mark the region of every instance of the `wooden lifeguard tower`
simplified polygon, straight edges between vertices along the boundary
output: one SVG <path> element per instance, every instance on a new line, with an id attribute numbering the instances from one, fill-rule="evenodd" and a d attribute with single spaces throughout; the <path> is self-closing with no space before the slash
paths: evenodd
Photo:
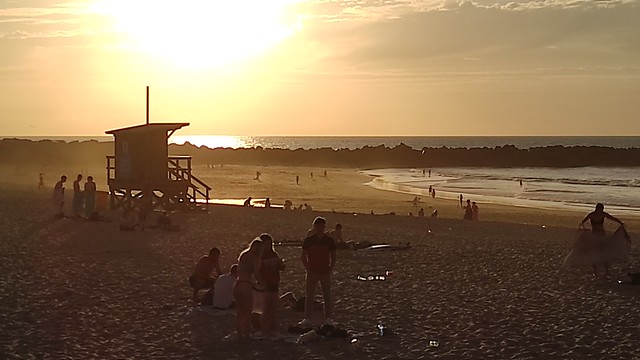
<path id="1" fill-rule="evenodd" d="M 192 174 L 192 156 L 168 156 L 168 139 L 173 133 L 181 128 L 189 125 L 189 123 L 149 123 L 149 90 L 147 86 L 147 119 L 146 124 L 111 130 L 104 133 L 114 135 L 114 156 L 107 156 L 107 177 L 109 189 L 111 209 L 126 208 L 132 208 L 152 210 L 158 208 L 171 210 L 183 205 L 195 205 L 201 197 L 203 203 L 208 204 L 211 187 L 206 184 Z"/>

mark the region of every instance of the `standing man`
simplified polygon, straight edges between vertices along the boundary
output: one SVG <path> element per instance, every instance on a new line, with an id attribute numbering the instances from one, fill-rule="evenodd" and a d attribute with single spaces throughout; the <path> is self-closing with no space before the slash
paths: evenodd
<path id="1" fill-rule="evenodd" d="M 83 194 L 80 183 L 83 177 L 82 174 L 78 174 L 76 179 L 73 183 L 73 200 L 72 207 L 74 219 L 80 217 L 80 213 L 82 209 L 83 205 Z"/>
<path id="2" fill-rule="evenodd" d="M 67 180 L 67 176 L 62 175 L 59 181 L 55 184 L 53 194 L 53 205 L 56 212 L 55 216 L 59 218 L 64 218 L 63 206 L 64 208 L 64 191 L 65 189 L 64 184 Z"/>
<path id="3" fill-rule="evenodd" d="M 323 295 L 324 309 L 325 324 L 333 324 L 331 318 L 332 312 L 331 289 L 331 273 L 335 267 L 336 259 L 336 246 L 334 240 L 325 233 L 326 220 L 322 217 L 316 217 L 313 222 L 313 228 L 308 232 L 307 237 L 303 243 L 301 260 L 306 270 L 305 285 L 305 318 L 298 324 L 301 326 L 307 326 L 311 325 L 310 320 L 312 314 L 316 288 L 319 281 Z"/>
<path id="4" fill-rule="evenodd" d="M 94 181 L 92 176 L 88 176 L 87 181 L 84 185 L 84 201 L 85 215 L 88 220 L 95 210 L 96 189 L 96 185 Z"/>

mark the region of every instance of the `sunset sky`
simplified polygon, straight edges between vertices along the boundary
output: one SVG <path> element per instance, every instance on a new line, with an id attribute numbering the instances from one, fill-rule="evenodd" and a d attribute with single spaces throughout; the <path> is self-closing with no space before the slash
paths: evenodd
<path id="1" fill-rule="evenodd" d="M 278 0 L 96 0 L 92 1 L 4 0 L 0 2 L 0 135 L 101 135 L 108 129 L 138 124 L 145 121 L 145 85 L 151 86 L 151 122 L 190 122 L 179 134 L 268 135 L 640 135 L 640 1 L 528 1 Z"/>

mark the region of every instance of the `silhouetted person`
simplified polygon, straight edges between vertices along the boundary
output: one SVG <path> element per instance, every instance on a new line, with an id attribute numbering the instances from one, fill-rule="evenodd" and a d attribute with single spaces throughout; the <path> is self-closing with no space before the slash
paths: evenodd
<path id="1" fill-rule="evenodd" d="M 435 188 L 433 188 L 431 194 L 432 198 L 436 199 L 435 198 L 436 196 L 436 192 Z"/>
<path id="2" fill-rule="evenodd" d="M 327 172 L 328 171 L 324 170 L 324 177 L 327 178 L 328 177 Z"/>
<path id="3" fill-rule="evenodd" d="M 296 185 L 299 185 L 299 175 L 296 175 Z"/>
<path id="4" fill-rule="evenodd" d="M 459 196 L 459 202 L 461 209 L 463 206 L 463 196 L 461 193 Z"/>
<path id="5" fill-rule="evenodd" d="M 472 220 L 473 216 L 473 212 L 471 202 L 468 198 L 466 201 L 466 205 L 464 209 L 464 213 L 463 218 L 465 220 Z"/>
<path id="6" fill-rule="evenodd" d="M 292 202 L 289 200 L 285 200 L 283 209 L 286 210 L 292 210 L 292 206 L 293 206 Z"/>
<path id="7" fill-rule="evenodd" d="M 419 218 L 420 217 L 424 217 L 425 215 L 423 207 L 422 209 L 421 207 L 418 213 Z"/>
<path id="8" fill-rule="evenodd" d="M 261 172 L 260 171 L 256 171 L 256 176 L 254 180 L 259 181 L 260 181 Z"/>
<path id="9" fill-rule="evenodd" d="M 78 218 L 82 209 L 83 205 L 83 193 L 80 186 L 80 182 L 83 178 L 82 174 L 78 174 L 76 179 L 73 183 L 73 195 L 72 210 L 74 218 Z"/>
<path id="10" fill-rule="evenodd" d="M 431 186 L 430 184 L 428 191 L 429 191 L 429 194 L 430 196 L 433 190 L 432 184 Z"/>
<path id="11" fill-rule="evenodd" d="M 431 169 L 429 169 L 428 172 L 428 176 L 431 177 Z"/>
<path id="12" fill-rule="evenodd" d="M 313 179 L 313 172 L 310 173 L 310 178 Z"/>
<path id="13" fill-rule="evenodd" d="M 520 179 L 519 182 L 520 187 L 524 186 L 523 185 L 522 179 Z"/>
<path id="14" fill-rule="evenodd" d="M 266 198 L 265 203 L 265 208 L 271 208 L 271 203 L 270 198 Z"/>
<path id="15" fill-rule="evenodd" d="M 193 290 L 193 300 L 197 302 L 197 296 L 200 289 L 209 289 L 213 287 L 218 276 L 222 274 L 219 262 L 220 250 L 214 247 L 210 249 L 209 253 L 201 258 L 197 263 L 192 274 L 189 278 L 189 283 Z M 216 272 L 216 277 L 211 276 L 214 269 Z"/>
<path id="16" fill-rule="evenodd" d="M 477 202 L 472 202 L 472 220 L 479 220 L 479 208 L 476 203 Z"/>
<path id="17" fill-rule="evenodd" d="M 243 206 L 246 207 L 251 207 L 252 205 L 251 206 L 252 197 L 249 197 L 244 201 Z"/>
<path id="18" fill-rule="evenodd" d="M 63 218 L 64 216 L 63 210 L 64 204 L 64 184 L 67 180 L 67 176 L 62 175 L 59 181 L 55 185 L 54 187 L 52 200 L 55 213 L 56 217 Z"/>
<path id="19" fill-rule="evenodd" d="M 237 263 L 231 266 L 228 274 L 223 274 L 217 277 L 215 281 L 213 299 L 212 303 L 215 309 L 223 310 L 235 307 L 234 304 L 233 288 L 237 279 Z"/>
<path id="20" fill-rule="evenodd" d="M 85 215 L 88 219 L 93 213 L 95 209 L 96 190 L 96 185 L 94 181 L 92 176 L 88 176 L 86 181 L 84 185 L 84 205 Z"/>
<path id="21" fill-rule="evenodd" d="M 325 323 L 332 324 L 331 318 L 332 312 L 331 285 L 331 274 L 335 266 L 336 260 L 336 248 L 334 240 L 325 233 L 326 220 L 321 217 L 316 217 L 313 222 L 313 228 L 309 231 L 310 235 L 303 241 L 301 260 L 306 271 L 305 284 L 305 318 L 298 324 L 301 326 L 306 326 L 310 325 L 310 320 L 313 308 L 313 302 L 315 298 L 315 293 L 318 282 L 320 283 L 323 296 Z"/>
<path id="22" fill-rule="evenodd" d="M 43 179 L 44 173 L 40 172 L 39 175 L 38 191 L 44 189 L 44 177 Z"/>

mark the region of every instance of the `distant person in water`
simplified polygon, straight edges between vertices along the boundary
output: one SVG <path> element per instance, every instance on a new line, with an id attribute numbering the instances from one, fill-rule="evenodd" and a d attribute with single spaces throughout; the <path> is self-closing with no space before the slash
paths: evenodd
<path id="1" fill-rule="evenodd" d="M 79 218 L 82 210 L 83 204 L 83 193 L 81 189 L 80 183 L 83 177 L 82 174 L 78 174 L 76 179 L 73 183 L 73 195 L 72 210 L 74 218 Z"/>
<path id="2" fill-rule="evenodd" d="M 243 206 L 246 207 L 252 207 L 251 200 L 252 202 L 252 197 L 249 197 L 244 201 Z"/>
<path id="3" fill-rule="evenodd" d="M 463 196 L 461 193 L 459 196 L 459 204 L 462 209 L 464 207 L 463 202 Z"/>
<path id="4" fill-rule="evenodd" d="M 238 259 L 238 276 L 233 289 L 236 309 L 237 331 L 239 340 L 247 339 L 250 334 L 252 326 L 252 317 L 254 297 L 254 287 L 260 291 L 264 288 L 262 279 L 259 272 L 262 261 L 263 248 L 262 241 L 257 237 L 240 255 Z"/>
<path id="5" fill-rule="evenodd" d="M 318 281 L 320 284 L 324 302 L 324 313 L 325 323 L 332 325 L 331 317 L 332 313 L 331 284 L 331 275 L 336 263 L 336 248 L 334 240 L 325 233 L 326 220 L 321 217 L 316 217 L 313 222 L 312 235 L 307 237 L 303 242 L 301 260 L 306 271 L 305 284 L 305 318 L 297 325 L 302 326 L 309 326 L 315 297 L 315 293 Z"/>
<path id="6" fill-rule="evenodd" d="M 44 189 L 44 173 L 40 172 L 39 175 L 38 191 Z"/>
<path id="7" fill-rule="evenodd" d="M 299 185 L 299 175 L 296 175 L 296 185 Z"/>
<path id="8" fill-rule="evenodd" d="M 53 196 L 52 200 L 55 213 L 56 217 L 62 218 L 64 215 L 63 209 L 64 205 L 64 191 L 65 189 L 64 184 L 67 180 L 67 176 L 62 175 L 59 181 L 55 184 L 53 192 Z"/>
<path id="9" fill-rule="evenodd" d="M 472 220 L 478 221 L 479 219 L 479 208 L 476 202 L 472 202 Z"/>
<path id="10" fill-rule="evenodd" d="M 215 284 L 217 277 L 222 274 L 219 262 L 220 250 L 215 247 L 210 249 L 208 255 L 202 256 L 195 266 L 192 274 L 189 278 L 189 284 L 193 289 L 193 293 L 192 297 L 195 302 L 197 302 L 198 292 L 203 289 L 211 289 Z M 214 270 L 216 271 L 216 277 L 212 277 L 211 275 Z"/>
<path id="11" fill-rule="evenodd" d="M 432 184 L 431 186 L 430 184 L 428 191 L 429 191 L 429 194 L 430 196 L 433 190 Z"/>
<path id="12" fill-rule="evenodd" d="M 466 205 L 464 208 L 464 212 L 463 219 L 466 220 L 472 220 L 473 218 L 473 211 L 471 202 L 468 198 L 466 201 Z"/>
<path id="13" fill-rule="evenodd" d="M 85 215 L 87 219 L 92 215 L 95 210 L 96 189 L 96 185 L 94 181 L 92 176 L 88 176 L 86 181 L 84 185 L 84 205 Z"/>

